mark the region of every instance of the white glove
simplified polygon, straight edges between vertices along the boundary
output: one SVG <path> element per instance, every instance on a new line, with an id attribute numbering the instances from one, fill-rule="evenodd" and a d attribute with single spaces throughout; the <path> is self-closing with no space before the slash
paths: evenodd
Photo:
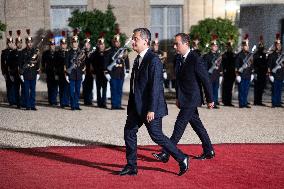
<path id="1" fill-rule="evenodd" d="M 57 75 L 55 75 L 55 80 L 59 80 L 59 76 Z"/>
<path id="2" fill-rule="evenodd" d="M 82 82 L 84 82 L 85 78 L 85 74 L 83 74 L 82 77 Z"/>
<path id="3" fill-rule="evenodd" d="M 105 74 L 106 79 L 109 81 L 111 80 L 111 78 L 110 74 Z"/>
<path id="4" fill-rule="evenodd" d="M 167 73 L 165 71 L 163 74 L 163 77 L 166 81 L 167 77 Z"/>
<path id="5" fill-rule="evenodd" d="M 236 80 L 239 84 L 241 81 L 241 77 L 240 76 L 236 76 Z"/>
<path id="6" fill-rule="evenodd" d="M 38 81 L 40 77 L 40 75 L 38 73 L 36 79 Z"/>
<path id="7" fill-rule="evenodd" d="M 274 81 L 274 77 L 273 76 L 269 76 L 270 81 L 273 83 Z"/>
<path id="8" fill-rule="evenodd" d="M 221 85 L 223 80 L 223 76 L 220 76 L 219 79 L 219 84 Z"/>
<path id="9" fill-rule="evenodd" d="M 251 76 L 250 82 L 252 82 L 254 78 L 254 75 L 252 73 Z"/>
<path id="10" fill-rule="evenodd" d="M 65 78 L 68 83 L 70 83 L 69 76 L 66 76 Z"/>
<path id="11" fill-rule="evenodd" d="M 129 73 L 125 73 L 124 79 L 127 79 L 129 75 Z"/>
<path id="12" fill-rule="evenodd" d="M 20 80 L 21 78 L 22 82 L 24 82 L 24 78 L 23 75 L 20 75 Z"/>
<path id="13" fill-rule="evenodd" d="M 13 76 L 10 76 L 10 79 L 13 83 L 15 81 Z"/>

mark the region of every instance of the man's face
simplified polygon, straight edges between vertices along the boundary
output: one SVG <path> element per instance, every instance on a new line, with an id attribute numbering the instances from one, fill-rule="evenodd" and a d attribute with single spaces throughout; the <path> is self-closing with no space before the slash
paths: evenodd
<path id="1" fill-rule="evenodd" d="M 211 49 L 213 52 L 217 52 L 218 48 L 219 47 L 215 44 L 213 44 L 212 46 L 211 44 Z"/>
<path id="2" fill-rule="evenodd" d="M 16 43 L 17 49 L 22 49 L 22 44 L 23 43 L 20 42 Z"/>
<path id="3" fill-rule="evenodd" d="M 98 45 L 99 51 L 104 51 L 105 49 L 105 44 L 103 43 L 99 43 Z"/>
<path id="4" fill-rule="evenodd" d="M 9 48 L 13 49 L 14 47 L 14 43 L 10 42 L 9 41 L 8 46 Z"/>
<path id="5" fill-rule="evenodd" d="M 154 43 L 153 46 L 154 51 L 158 51 L 159 47 L 159 44 L 158 43 Z"/>
<path id="6" fill-rule="evenodd" d="M 67 44 L 65 43 L 61 43 L 61 48 L 63 49 L 67 49 Z"/>
<path id="7" fill-rule="evenodd" d="M 120 41 L 114 40 L 113 45 L 114 43 L 114 47 L 119 48 L 121 46 Z"/>
<path id="8" fill-rule="evenodd" d="M 140 53 L 148 47 L 147 42 L 148 44 L 148 39 L 142 39 L 140 35 L 141 32 L 136 32 L 133 34 L 132 41 L 132 47 L 134 51 L 135 51 L 139 54 Z"/>
<path id="9" fill-rule="evenodd" d="M 86 44 L 85 42 L 85 47 L 86 49 L 90 49 L 91 48 L 91 44 L 87 42 Z"/>
<path id="10" fill-rule="evenodd" d="M 55 45 L 51 44 L 53 45 L 50 45 L 50 48 L 53 52 L 55 49 Z"/>
<path id="11" fill-rule="evenodd" d="M 276 50 L 281 51 L 281 47 L 282 48 L 280 43 L 276 43 Z"/>
<path id="12" fill-rule="evenodd" d="M 28 48 L 32 48 L 32 42 L 28 41 L 30 42 L 26 42 L 28 43 L 26 44 Z"/>
<path id="13" fill-rule="evenodd" d="M 184 43 L 183 44 L 181 36 L 176 36 L 174 40 L 174 47 L 176 51 L 177 54 L 185 55 L 189 48 L 189 46 L 188 42 Z"/>
<path id="14" fill-rule="evenodd" d="M 244 51 L 248 52 L 249 50 L 249 46 L 248 45 L 244 45 L 243 48 Z"/>
<path id="15" fill-rule="evenodd" d="M 79 43 L 74 41 L 72 44 L 72 48 L 77 49 L 79 44 Z"/>

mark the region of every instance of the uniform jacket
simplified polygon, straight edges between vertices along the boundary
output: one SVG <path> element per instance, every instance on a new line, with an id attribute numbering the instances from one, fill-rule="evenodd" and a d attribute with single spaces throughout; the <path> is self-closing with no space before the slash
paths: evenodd
<path id="1" fill-rule="evenodd" d="M 23 76 L 25 80 L 32 80 L 36 79 L 36 77 L 39 72 L 39 67 L 40 69 L 39 63 L 38 56 L 34 57 L 35 54 L 37 54 L 36 51 L 36 49 L 32 48 L 26 48 L 24 49 L 23 50 L 23 61 L 20 67 L 20 72 Z"/>
<path id="2" fill-rule="evenodd" d="M 80 64 L 77 57 L 80 55 L 81 51 L 81 49 L 77 48 L 79 49 L 74 50 L 74 49 L 69 50 L 65 59 L 65 63 L 66 69 L 67 71 L 70 67 L 71 69 L 74 63 L 76 65 L 73 69 L 72 68 L 70 73 L 67 73 L 67 76 L 68 74 L 70 80 L 82 80 L 82 75 L 84 74 L 85 70 L 85 61 L 81 61 Z"/>
<path id="3" fill-rule="evenodd" d="M 278 57 L 282 54 L 275 51 L 273 53 L 268 56 L 268 65 L 272 74 L 273 75 L 275 79 L 280 80 L 284 80 L 284 67 L 281 67 L 283 68 L 277 70 L 276 73 L 272 73 L 272 69 L 276 66 L 276 62 L 278 58 Z"/>
<path id="4" fill-rule="evenodd" d="M 127 55 L 125 58 L 118 58 L 116 62 L 116 64 L 111 71 L 109 71 L 111 78 L 120 79 L 124 79 L 125 73 L 129 73 L 129 59 Z M 119 48 L 116 48 L 112 47 L 108 52 L 107 61 L 107 65 L 105 66 L 108 66 L 113 63 L 112 56 L 116 53 Z"/>
<path id="5" fill-rule="evenodd" d="M 59 76 L 59 72 L 57 63 L 55 55 L 55 51 L 47 50 L 43 52 L 42 59 L 42 66 L 43 70 L 46 74 L 47 76 L 47 80 L 55 80 L 55 76 Z"/>
<path id="6" fill-rule="evenodd" d="M 11 57 L 12 49 L 8 48 L 7 48 L 3 50 L 2 49 L 1 58 L 1 67 L 2 75 L 6 75 L 7 78 L 9 78 L 8 66 L 11 59 Z"/>
<path id="7" fill-rule="evenodd" d="M 251 65 L 244 69 L 242 73 L 238 71 L 238 70 L 243 66 L 245 58 L 250 55 L 248 54 L 243 51 L 241 51 L 241 52 L 237 54 L 235 65 L 235 67 L 237 71 L 241 77 L 241 78 L 245 79 L 249 79 L 250 81 L 252 72 L 253 69 L 253 66 Z"/>
<path id="8" fill-rule="evenodd" d="M 213 53 L 210 51 L 209 53 L 205 54 L 203 58 L 207 67 L 208 72 L 209 70 L 212 66 L 214 62 L 220 55 L 219 53 Z M 219 69 L 214 69 L 212 73 L 213 74 L 209 74 L 211 81 L 217 81 L 219 79 L 222 66 L 220 64 L 218 68 Z"/>

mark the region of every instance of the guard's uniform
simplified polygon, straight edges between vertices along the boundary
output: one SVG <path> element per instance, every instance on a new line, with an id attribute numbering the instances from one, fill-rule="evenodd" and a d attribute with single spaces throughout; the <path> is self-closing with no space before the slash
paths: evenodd
<path id="1" fill-rule="evenodd" d="M 56 105 L 58 104 L 57 99 L 59 84 L 59 74 L 58 76 L 59 71 L 57 70 L 58 66 L 56 65 L 57 63 L 55 55 L 55 50 L 53 50 L 49 49 L 44 52 L 42 56 L 42 62 L 43 72 L 47 73 L 46 74 L 46 78 L 48 94 L 48 101 L 50 105 Z"/>

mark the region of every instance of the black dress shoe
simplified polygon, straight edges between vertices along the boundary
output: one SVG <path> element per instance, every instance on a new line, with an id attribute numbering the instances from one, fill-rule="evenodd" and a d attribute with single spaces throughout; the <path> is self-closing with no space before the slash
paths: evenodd
<path id="1" fill-rule="evenodd" d="M 216 152 L 212 151 L 208 153 L 203 153 L 202 155 L 195 157 L 195 159 L 202 160 L 209 159 L 213 159 L 215 157 L 215 153 Z"/>
<path id="2" fill-rule="evenodd" d="M 216 105 L 215 104 L 213 108 L 215 109 L 219 109 L 220 108 Z"/>
<path id="3" fill-rule="evenodd" d="M 158 160 L 164 162 L 162 163 L 167 163 L 169 161 L 170 155 L 166 153 L 162 152 L 163 153 L 152 153 L 153 156 Z"/>
<path id="4" fill-rule="evenodd" d="M 30 110 L 31 109 L 27 107 L 26 110 Z"/>
<path id="5" fill-rule="evenodd" d="M 78 108 L 74 108 L 77 110 L 82 110 L 80 107 L 76 107 Z"/>
<path id="6" fill-rule="evenodd" d="M 185 159 L 181 162 L 179 162 L 180 172 L 179 170 L 178 176 L 180 176 L 187 172 L 187 171 L 189 168 L 189 163 L 190 165 L 189 159 L 190 158 L 186 155 Z"/>
<path id="7" fill-rule="evenodd" d="M 129 175 L 137 175 L 138 171 L 137 168 L 133 168 L 127 165 L 122 169 L 122 172 L 121 170 L 119 174 L 120 176 Z"/>
<path id="8" fill-rule="evenodd" d="M 251 108 L 252 107 L 248 105 L 244 106 L 247 108 Z"/>
<path id="9" fill-rule="evenodd" d="M 31 110 L 36 111 L 37 111 L 37 108 L 33 107 L 32 106 Z"/>

